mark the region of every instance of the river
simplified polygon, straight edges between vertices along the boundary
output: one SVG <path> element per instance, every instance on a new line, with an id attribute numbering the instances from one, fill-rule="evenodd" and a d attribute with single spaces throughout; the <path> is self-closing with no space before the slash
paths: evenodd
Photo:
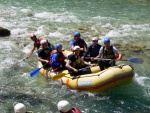
<path id="1" fill-rule="evenodd" d="M 13 113 L 13 102 L 22 102 L 27 106 L 28 110 L 32 110 L 35 113 L 58 113 L 57 106 L 56 106 L 59 101 L 65 99 L 69 101 L 72 106 L 76 106 L 84 113 L 150 113 L 150 69 L 149 71 L 150 63 L 150 44 L 149 40 L 150 34 L 150 0 L 33 0 L 0 0 L 0 26 L 7 28 L 11 31 L 11 35 L 8 37 L 0 37 L 0 66 L 0 107 L 1 113 Z M 99 43 L 102 44 L 103 37 L 110 37 L 111 43 L 117 47 L 123 54 L 123 59 L 128 59 L 134 57 L 139 57 L 144 59 L 144 64 L 136 64 L 128 62 L 123 62 L 119 61 L 118 63 L 123 63 L 132 65 L 135 72 L 135 76 L 132 81 L 128 84 L 114 88 L 102 93 L 79 92 L 71 90 L 55 81 L 53 81 L 44 77 L 39 74 L 31 79 L 29 73 L 37 67 L 37 54 L 35 53 L 28 59 L 26 61 L 22 61 L 30 50 L 33 42 L 30 41 L 29 35 L 33 33 L 47 37 L 50 42 L 54 44 L 58 43 L 62 43 L 65 49 L 69 49 L 69 43 L 73 37 L 74 31 L 80 31 L 83 38 L 89 43 L 94 36 L 99 37 Z"/>

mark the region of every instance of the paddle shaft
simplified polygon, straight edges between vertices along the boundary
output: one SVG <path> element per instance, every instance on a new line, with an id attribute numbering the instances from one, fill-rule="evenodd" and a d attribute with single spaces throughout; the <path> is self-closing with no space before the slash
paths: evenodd
<path id="1" fill-rule="evenodd" d="M 121 59 L 118 61 L 127 61 L 138 64 L 141 64 L 145 61 L 141 58 L 140 58 L 132 57 L 134 58 L 125 59 Z M 99 60 L 100 59 L 107 60 L 111 60 L 113 59 L 109 59 L 99 58 L 94 58 L 94 60 Z M 91 57 L 85 57 L 85 59 L 87 59 L 91 60 Z M 115 60 L 116 60 L 116 59 L 115 58 Z"/>
<path id="2" fill-rule="evenodd" d="M 111 59 L 99 58 L 94 59 L 97 60 L 101 59 L 106 60 L 115 60 L 118 61 L 115 59 Z M 120 61 L 128 61 L 130 60 L 124 59 L 120 59 Z"/>
<path id="3" fill-rule="evenodd" d="M 94 60 L 104 59 L 107 60 L 113 60 L 111 59 L 99 58 L 94 58 Z M 86 57 L 83 59 L 90 60 L 91 60 L 92 57 Z"/>

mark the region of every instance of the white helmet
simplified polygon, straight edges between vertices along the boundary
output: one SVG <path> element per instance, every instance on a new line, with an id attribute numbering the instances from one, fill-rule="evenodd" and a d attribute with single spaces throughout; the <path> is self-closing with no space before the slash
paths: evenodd
<path id="1" fill-rule="evenodd" d="M 58 110 L 62 112 L 68 112 L 71 108 L 69 102 L 65 100 L 61 100 L 63 101 L 60 101 L 57 105 Z"/>
<path id="2" fill-rule="evenodd" d="M 98 40 L 98 38 L 97 37 L 93 37 L 92 40 L 93 41 L 94 40 Z"/>
<path id="3" fill-rule="evenodd" d="M 40 43 L 41 45 L 47 43 L 47 40 L 41 40 Z"/>
<path id="4" fill-rule="evenodd" d="M 26 113 L 27 112 L 26 109 L 25 105 L 21 103 L 17 103 L 14 107 L 14 109 L 15 113 Z"/>
<path id="5" fill-rule="evenodd" d="M 79 46 L 75 46 L 73 50 L 80 50 L 80 47 Z"/>

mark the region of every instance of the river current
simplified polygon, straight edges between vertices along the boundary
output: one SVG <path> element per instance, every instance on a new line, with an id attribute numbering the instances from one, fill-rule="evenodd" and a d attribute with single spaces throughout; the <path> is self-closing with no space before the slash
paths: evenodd
<path id="1" fill-rule="evenodd" d="M 22 102 L 27 106 L 28 110 L 32 110 L 35 113 L 58 113 L 57 106 L 56 106 L 59 101 L 65 99 L 69 101 L 72 106 L 76 106 L 84 113 L 150 113 L 150 69 L 149 71 L 150 63 L 150 41 L 149 43 L 150 35 L 150 0 L 33 0 L 0 0 L 0 26 L 9 29 L 12 34 L 8 37 L 0 37 L 0 109 L 1 113 L 13 113 L 13 102 Z M 91 42 L 92 37 L 98 37 L 101 45 L 104 37 L 110 37 L 112 43 L 117 49 L 123 53 L 123 58 L 128 59 L 134 57 L 139 57 L 144 59 L 144 64 L 137 64 L 119 61 L 118 63 L 129 64 L 133 66 L 135 72 L 135 76 L 132 81 L 128 84 L 114 88 L 102 93 L 79 92 L 72 90 L 65 86 L 63 86 L 57 82 L 44 77 L 39 74 L 31 79 L 29 73 L 37 67 L 37 56 L 36 51 L 29 59 L 22 61 L 30 50 L 33 43 L 28 36 L 32 33 L 35 33 L 40 36 L 45 36 L 53 44 L 62 43 L 65 49 L 69 50 L 69 44 L 75 31 L 80 31 L 82 36 L 88 44 Z"/>

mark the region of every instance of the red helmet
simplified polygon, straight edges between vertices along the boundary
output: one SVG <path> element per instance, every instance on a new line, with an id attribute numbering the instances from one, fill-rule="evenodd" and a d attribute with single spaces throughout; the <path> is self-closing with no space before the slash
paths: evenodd
<path id="1" fill-rule="evenodd" d="M 35 37 L 36 39 L 36 35 L 35 34 L 31 34 L 30 37 L 30 38 L 34 38 Z"/>

